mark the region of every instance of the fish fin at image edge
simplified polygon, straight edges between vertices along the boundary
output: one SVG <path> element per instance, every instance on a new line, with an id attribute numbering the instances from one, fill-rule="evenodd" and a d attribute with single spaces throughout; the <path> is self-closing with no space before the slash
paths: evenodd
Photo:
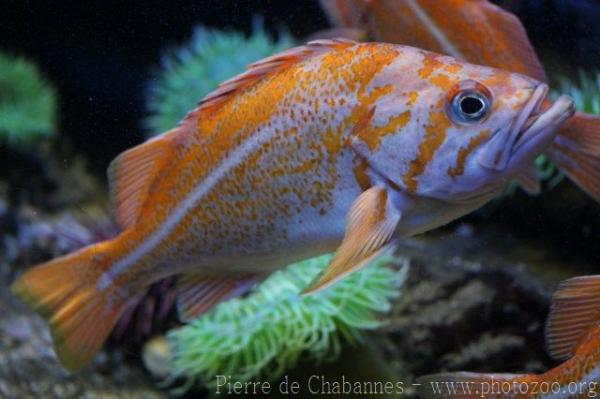
<path id="1" fill-rule="evenodd" d="M 600 202 L 600 117 L 581 113 L 577 114 L 561 128 L 548 153 L 550 159 L 575 183 L 598 202 Z"/>
<path id="2" fill-rule="evenodd" d="M 546 327 L 546 339 L 549 352 L 555 359 L 564 360 L 571 357 L 589 328 L 600 320 L 600 275 L 584 276 L 572 278 L 563 282 L 556 291 L 553 297 L 550 313 Z"/>

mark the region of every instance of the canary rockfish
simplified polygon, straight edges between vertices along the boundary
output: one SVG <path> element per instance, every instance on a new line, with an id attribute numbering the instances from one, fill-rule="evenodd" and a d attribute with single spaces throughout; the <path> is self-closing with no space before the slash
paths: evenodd
<path id="1" fill-rule="evenodd" d="M 544 107 L 548 86 L 531 78 L 487 67 L 477 66 L 415 48 L 379 43 L 359 43 L 343 40 L 324 40 L 311 42 L 257 62 L 244 73 L 223 83 L 174 129 L 119 155 L 109 167 L 110 191 L 122 233 L 115 238 L 50 261 L 25 273 L 13 285 L 14 292 L 49 320 L 57 354 L 65 366 L 74 371 L 87 363 L 96 353 L 130 300 L 141 294 L 154 280 L 180 273 L 178 307 L 182 319 L 194 318 L 222 300 L 241 294 L 268 273 L 295 261 L 338 249 L 329 266 L 305 292 L 309 293 L 323 288 L 364 265 L 399 239 L 438 227 L 484 205 L 513 177 L 530 175 L 533 159 L 552 143 L 557 128 L 574 113 L 573 101 L 565 96 Z"/>

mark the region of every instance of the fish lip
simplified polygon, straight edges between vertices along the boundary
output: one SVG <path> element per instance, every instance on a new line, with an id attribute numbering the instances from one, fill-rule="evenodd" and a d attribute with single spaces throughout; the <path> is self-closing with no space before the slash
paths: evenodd
<path id="1" fill-rule="evenodd" d="M 559 126 L 567 119 L 573 116 L 576 111 L 574 102 L 569 96 L 562 96 L 550 106 L 543 110 L 541 108 L 543 101 L 540 103 L 538 112 L 530 116 L 523 127 L 518 140 L 513 151 L 515 153 L 525 146 L 539 134 L 543 132 L 550 126 Z"/>
<path id="2" fill-rule="evenodd" d="M 556 136 L 559 128 L 564 122 L 575 114 L 576 110 L 573 99 L 569 96 L 563 95 L 553 102 L 551 106 L 539 113 L 532 123 L 528 124 L 523 130 L 521 137 L 512 154 L 510 165 L 506 172 L 511 175 L 518 173 L 519 169 L 533 161 L 535 157 L 544 151 L 552 142 Z"/>
<path id="3" fill-rule="evenodd" d="M 536 87 L 531 96 L 515 120 L 515 122 L 512 127 L 511 137 L 514 137 L 514 141 L 511 154 L 515 152 L 530 138 L 527 133 L 533 125 L 547 110 L 542 111 L 542 107 L 548 95 L 549 88 L 547 84 L 541 83 Z"/>
<path id="4" fill-rule="evenodd" d="M 531 128 L 540 118 L 543 114 L 549 111 L 550 107 L 546 107 L 546 109 L 542 109 L 547 97 L 549 90 L 549 86 L 543 83 L 537 86 L 534 92 L 524 108 L 523 111 L 529 108 L 532 109 L 526 117 L 523 112 L 518 116 L 517 121 L 523 121 L 520 124 L 513 127 L 516 132 L 515 136 L 516 136 L 512 149 L 512 153 L 514 153 L 520 148 L 530 139 L 533 137 Z"/>

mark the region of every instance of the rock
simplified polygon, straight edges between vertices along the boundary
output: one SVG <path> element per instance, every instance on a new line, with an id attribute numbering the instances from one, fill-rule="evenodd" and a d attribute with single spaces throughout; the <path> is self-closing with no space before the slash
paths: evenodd
<path id="1" fill-rule="evenodd" d="M 411 269 L 401 295 L 394 305 L 386 326 L 370 336 L 398 377 L 407 382 L 413 382 L 417 376 L 445 371 L 507 372 L 543 372 L 557 364 L 546 353 L 544 338 L 544 327 L 552 292 L 558 282 L 585 267 L 571 263 L 567 264 L 555 260 L 552 252 L 544 247 L 525 243 L 504 231 L 489 227 L 482 231 L 469 226 L 458 226 L 454 232 L 444 232 L 408 239 L 401 244 L 398 253 L 411 258 Z"/>
<path id="2" fill-rule="evenodd" d="M 142 357 L 143 363 L 147 370 L 157 379 L 166 379 L 171 371 L 172 365 L 172 352 L 167 340 L 164 336 L 155 336 L 144 344 L 142 351 Z"/>

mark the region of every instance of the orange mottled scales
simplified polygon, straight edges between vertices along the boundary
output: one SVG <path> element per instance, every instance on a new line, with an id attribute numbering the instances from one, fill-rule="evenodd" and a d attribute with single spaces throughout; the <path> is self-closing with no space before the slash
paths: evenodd
<path id="1" fill-rule="evenodd" d="M 178 309 L 183 320 L 197 317 L 220 301 L 243 293 L 270 272 L 298 260 L 338 249 L 328 268 L 306 290 L 306 294 L 325 288 L 393 246 L 397 239 L 435 228 L 481 206 L 502 188 L 507 180 L 527 172 L 532 160 L 551 143 L 555 131 L 573 112 L 572 101 L 564 96 L 542 111 L 547 86 L 527 77 L 473 65 L 414 48 L 378 43 L 359 43 L 343 40 L 322 40 L 286 51 L 252 64 L 246 72 L 226 82 L 208 96 L 176 128 L 118 156 L 109 168 L 111 194 L 122 233 L 112 240 L 51 261 L 24 274 L 13 286 L 15 292 L 50 320 L 58 355 L 68 369 L 77 369 L 88 362 L 101 345 L 129 299 L 139 295 L 153 281 L 172 274 L 180 274 Z"/>

